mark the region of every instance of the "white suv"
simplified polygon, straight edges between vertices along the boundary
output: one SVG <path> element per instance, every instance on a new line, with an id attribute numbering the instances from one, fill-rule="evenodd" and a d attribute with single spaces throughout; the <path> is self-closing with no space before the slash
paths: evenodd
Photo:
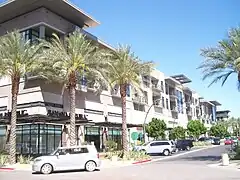
<path id="1" fill-rule="evenodd" d="M 148 154 L 162 154 L 166 156 L 167 156 L 174 152 L 176 147 L 175 146 L 173 142 L 171 141 L 164 140 L 161 140 L 157 141 L 152 141 L 145 143 L 141 146 L 138 146 L 134 148 L 138 151 L 144 151 Z"/>
<path id="2" fill-rule="evenodd" d="M 40 172 L 44 174 L 49 174 L 54 171 L 60 171 L 73 170 L 84 169 L 88 171 L 94 171 L 95 169 L 100 167 L 101 161 L 99 158 L 99 155 L 94 145 L 83 145 L 83 146 L 61 147 L 60 147 L 50 155 L 46 156 L 41 156 L 35 159 L 34 160 L 32 167 L 32 171 L 36 172 Z"/>

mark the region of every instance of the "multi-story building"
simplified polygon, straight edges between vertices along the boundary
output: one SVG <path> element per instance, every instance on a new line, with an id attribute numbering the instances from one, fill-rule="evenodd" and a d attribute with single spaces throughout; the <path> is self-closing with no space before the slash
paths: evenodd
<path id="1" fill-rule="evenodd" d="M 63 89 L 61 85 L 56 83 L 46 83 L 41 78 L 28 76 L 27 80 L 21 79 L 17 107 L 18 111 L 17 124 L 17 152 L 24 154 L 44 154 L 49 153 L 55 149 L 58 145 L 64 145 L 68 143 L 69 101 L 67 90 Z M 142 85 L 143 93 L 136 92 L 130 86 L 127 90 L 127 119 L 129 131 L 129 142 L 132 142 L 132 133 L 138 133 L 141 138 L 142 128 L 143 121 L 150 122 L 153 117 L 165 120 L 166 124 L 169 129 L 179 126 L 186 128 L 189 120 L 194 119 L 199 119 L 211 110 L 206 110 L 204 102 L 200 101 L 200 96 L 185 85 L 192 81 L 185 76 L 181 75 L 166 77 L 161 71 L 155 70 L 148 76 L 142 76 Z M 13 0 L 0 5 L 0 36 L 14 29 L 19 29 L 26 39 L 33 41 L 37 38 L 42 38 L 49 39 L 52 33 L 56 33 L 61 38 L 77 29 L 81 30 L 85 34 L 103 48 L 114 49 L 85 30 L 89 27 L 98 26 L 98 22 L 68 1 L 62 0 L 43 0 L 39 1 L 35 0 Z M 122 114 L 119 87 L 116 86 L 113 90 L 106 89 L 99 95 L 94 94 L 94 87 L 84 79 L 77 85 L 76 100 L 76 124 L 78 143 L 85 141 L 93 141 L 99 150 L 102 148 L 103 135 L 107 132 L 108 139 L 121 143 L 121 118 Z M 1 78 L 0 83 L 0 144 L 4 144 L 9 133 L 9 121 L 11 109 L 11 83 L 9 78 Z M 210 118 L 205 118 L 202 122 L 207 122 L 211 123 Z"/>
<path id="2" fill-rule="evenodd" d="M 223 110 L 219 111 L 216 111 L 216 117 L 217 121 L 224 121 L 228 120 L 229 116 L 230 110 Z"/>

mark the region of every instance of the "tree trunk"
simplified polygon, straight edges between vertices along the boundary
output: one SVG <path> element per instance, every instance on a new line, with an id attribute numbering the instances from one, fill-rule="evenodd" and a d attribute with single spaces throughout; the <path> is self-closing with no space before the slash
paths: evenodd
<path id="1" fill-rule="evenodd" d="M 75 86 L 69 86 L 70 100 L 70 146 L 75 146 L 76 144 L 76 132 L 75 127 L 76 129 L 75 124 L 75 105 L 76 107 L 75 100 L 75 92 L 76 94 Z"/>
<path id="2" fill-rule="evenodd" d="M 19 84 L 20 78 L 19 76 L 15 76 L 13 77 L 12 78 L 12 101 L 11 116 L 11 120 L 10 125 L 11 123 L 10 136 L 10 144 L 9 142 L 10 148 L 10 156 L 9 163 L 11 164 L 15 164 L 16 162 L 16 132 L 17 114 L 17 97 L 19 89 Z"/>
<path id="3" fill-rule="evenodd" d="M 128 137 L 127 139 L 128 135 L 127 126 L 126 111 L 126 84 L 122 84 L 121 86 L 120 84 L 120 90 L 122 105 L 122 140 L 123 152 L 127 152 L 128 150 Z"/>

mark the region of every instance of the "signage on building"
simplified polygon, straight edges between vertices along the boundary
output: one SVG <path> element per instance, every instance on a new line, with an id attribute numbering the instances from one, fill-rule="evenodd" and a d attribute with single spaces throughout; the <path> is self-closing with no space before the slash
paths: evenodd
<path id="1" fill-rule="evenodd" d="M 9 119 L 11 116 L 11 111 L 7 111 L 9 112 L 4 112 L 0 113 L 0 120 L 1 118 L 4 119 Z M 28 116 L 27 110 L 21 110 L 17 111 L 17 117 L 24 117 Z"/>
<path id="2" fill-rule="evenodd" d="M 51 117 L 62 118 L 68 118 L 70 117 L 70 113 L 68 112 L 63 112 L 51 110 L 48 110 L 48 111 L 47 115 Z M 76 112 L 75 117 L 82 120 L 88 120 L 87 117 L 87 115 L 81 114 L 77 114 Z"/>
<path id="3" fill-rule="evenodd" d="M 122 117 L 122 114 L 116 113 L 114 113 L 108 112 L 108 116 L 118 117 Z"/>

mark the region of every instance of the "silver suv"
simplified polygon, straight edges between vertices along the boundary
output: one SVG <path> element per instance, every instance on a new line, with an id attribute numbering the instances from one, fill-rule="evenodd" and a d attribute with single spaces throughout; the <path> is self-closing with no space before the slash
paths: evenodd
<path id="1" fill-rule="evenodd" d="M 85 145 L 81 146 L 65 147 L 60 147 L 56 150 L 50 155 L 46 156 L 42 156 L 35 159 L 34 160 L 32 167 L 32 171 L 36 172 L 40 172 L 44 174 L 49 174 L 53 172 L 54 171 L 60 171 L 84 169 L 91 172 L 100 167 L 101 163 L 101 160 L 99 159 L 99 155 L 94 145 Z"/>
<path id="2" fill-rule="evenodd" d="M 158 141 L 152 141 L 145 143 L 144 144 L 140 146 L 136 146 L 135 149 L 138 151 L 144 151 L 148 154 L 162 154 L 166 156 L 167 156 L 174 152 L 176 148 L 174 143 L 172 141 L 160 140 Z"/>

